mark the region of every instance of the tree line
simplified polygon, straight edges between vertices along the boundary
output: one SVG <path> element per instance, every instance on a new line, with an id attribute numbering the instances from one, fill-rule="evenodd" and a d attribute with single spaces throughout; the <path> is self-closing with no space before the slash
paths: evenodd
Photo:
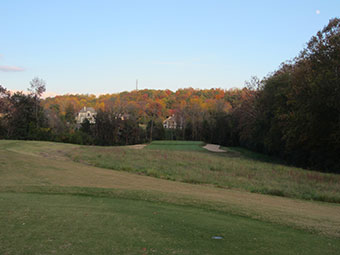
<path id="1" fill-rule="evenodd" d="M 265 153 L 278 156 L 295 165 L 329 171 L 340 172 L 340 19 L 336 18 L 330 20 L 328 25 L 311 38 L 307 45 L 296 58 L 281 65 L 279 69 L 261 81 L 256 80 L 252 82 L 249 98 L 243 102 L 240 108 L 235 112 L 236 118 L 239 122 L 239 136 L 241 145 Z"/>
<path id="2" fill-rule="evenodd" d="M 260 152 L 279 157 L 288 163 L 304 167 L 326 171 L 340 172 L 340 20 L 335 18 L 312 38 L 297 57 L 282 64 L 277 70 L 261 80 L 254 77 L 241 89 L 196 89 L 190 88 L 180 89 L 174 92 L 170 90 L 142 90 L 97 96 L 91 95 L 65 95 L 41 100 L 41 95 L 45 89 L 45 83 L 39 78 L 32 80 L 29 94 L 17 93 L 12 94 L 0 86 L 0 137 L 10 139 L 27 139 L 48 140 L 84 144 L 107 145 L 122 145 L 147 142 L 156 139 L 191 140 L 201 140 L 227 146 L 241 146 Z M 80 126 L 76 124 L 75 117 L 83 106 L 96 108 L 97 113 L 95 125 L 86 121 Z M 172 115 L 180 125 L 175 129 L 164 129 L 163 120 Z M 123 113 L 130 117 L 122 120 Z"/>
<path id="3" fill-rule="evenodd" d="M 34 92 L 30 87 L 30 93 L 26 94 L 19 92 L 12 94 L 1 86 L 0 97 L 0 138 L 11 139 L 25 139 L 46 140 L 84 144 L 107 145 L 123 145 L 140 143 L 163 139 L 176 140 L 200 140 L 231 145 L 226 134 L 227 126 L 230 120 L 230 114 L 233 108 L 241 104 L 243 98 L 247 93 L 248 88 L 227 90 L 217 89 L 203 90 L 188 88 L 173 92 L 169 90 L 145 90 L 126 92 L 95 97 L 91 95 L 68 95 L 45 99 L 41 99 L 42 92 Z M 85 106 L 94 106 L 97 112 L 94 125 L 87 121 L 79 125 L 75 122 L 78 112 Z M 181 122 L 181 128 L 173 129 L 164 129 L 163 122 L 168 116 L 173 116 L 176 120 Z M 45 91 L 45 84 L 43 80 L 36 78 L 30 83 L 37 83 L 41 86 L 35 85 L 37 90 Z M 122 115 L 129 116 L 122 120 Z"/>

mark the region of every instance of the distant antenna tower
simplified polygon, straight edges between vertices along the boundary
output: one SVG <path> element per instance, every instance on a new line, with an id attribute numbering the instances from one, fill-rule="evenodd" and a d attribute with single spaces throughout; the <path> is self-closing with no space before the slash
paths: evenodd
<path id="1" fill-rule="evenodd" d="M 138 91 L 138 79 L 136 79 L 136 91 Z"/>

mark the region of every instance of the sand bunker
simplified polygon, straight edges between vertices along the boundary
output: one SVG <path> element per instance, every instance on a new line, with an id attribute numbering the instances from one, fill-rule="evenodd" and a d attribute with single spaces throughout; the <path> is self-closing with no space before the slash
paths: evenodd
<path id="1" fill-rule="evenodd" d="M 211 144 L 207 144 L 202 148 L 204 148 L 210 151 L 215 152 L 227 152 L 224 150 L 220 149 L 220 145 Z"/>

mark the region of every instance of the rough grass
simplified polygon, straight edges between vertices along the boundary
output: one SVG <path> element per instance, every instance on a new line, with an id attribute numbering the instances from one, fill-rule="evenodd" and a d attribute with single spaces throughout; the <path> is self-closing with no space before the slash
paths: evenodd
<path id="1" fill-rule="evenodd" d="M 316 172 L 283 165 L 260 154 L 252 153 L 246 150 L 227 148 L 227 153 L 216 153 L 208 152 L 200 147 L 200 143 L 186 142 L 179 142 L 161 141 L 154 142 L 143 150 L 132 150 L 121 147 L 79 147 L 67 153 L 72 160 L 103 168 L 132 172 L 159 178 L 196 184 L 208 184 L 227 189 L 239 189 L 256 193 L 295 198 L 340 203 L 340 175 Z M 195 147 L 203 149 L 203 151 L 196 150 Z M 178 148 L 178 150 L 168 148 Z"/>

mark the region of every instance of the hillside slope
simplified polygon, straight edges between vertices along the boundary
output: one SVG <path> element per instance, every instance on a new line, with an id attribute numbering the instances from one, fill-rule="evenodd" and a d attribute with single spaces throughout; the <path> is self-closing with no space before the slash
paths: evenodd
<path id="1" fill-rule="evenodd" d="M 80 159 L 76 162 L 69 156 L 80 151 L 90 153 L 96 151 L 103 154 L 119 149 L 126 153 L 136 153 L 136 149 L 118 148 L 88 147 L 58 143 L 19 141 L 0 141 L 0 254 L 172 254 L 288 254 L 337 254 L 340 249 L 340 204 L 315 202 L 258 194 L 235 189 L 222 189 L 209 184 L 191 184 L 166 180 L 129 172 L 95 167 Z M 194 152 L 202 156 L 214 157 L 211 153 Z M 151 150 L 144 149 L 140 152 L 153 155 Z M 222 239 L 214 240 L 215 236 Z"/>

